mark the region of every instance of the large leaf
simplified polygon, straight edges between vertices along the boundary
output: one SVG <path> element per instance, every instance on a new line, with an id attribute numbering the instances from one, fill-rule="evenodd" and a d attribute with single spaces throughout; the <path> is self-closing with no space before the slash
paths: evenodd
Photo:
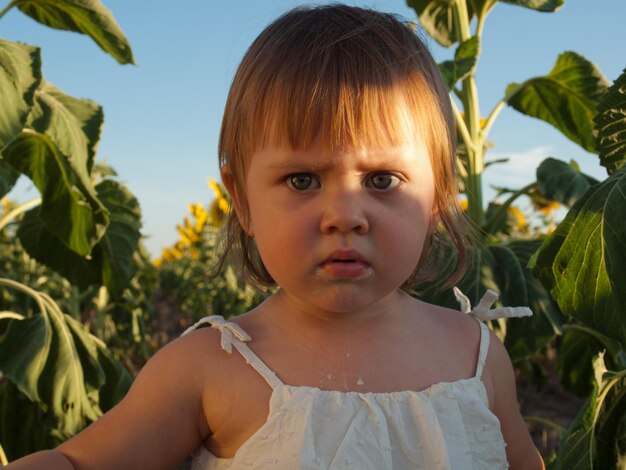
<path id="1" fill-rule="evenodd" d="M 98 195 L 108 209 L 111 216 L 111 222 L 104 237 L 97 246 L 94 255 L 95 259 L 101 258 L 102 268 L 102 281 L 114 296 L 120 296 L 135 274 L 135 269 L 132 259 L 133 255 L 137 248 L 140 237 L 141 219 L 141 211 L 137 199 L 121 184 L 112 180 L 105 180 L 96 187 Z"/>
<path id="2" fill-rule="evenodd" d="M 18 235 L 23 246 L 32 257 L 59 272 L 73 284 L 83 289 L 93 284 L 104 284 L 113 296 L 120 296 L 134 274 L 132 258 L 140 237 L 141 214 L 138 202 L 126 188 L 117 182 L 106 180 L 96 187 L 98 197 L 109 211 L 110 223 L 105 234 L 93 250 L 89 258 L 80 256 L 65 246 L 58 237 L 48 231 L 40 218 L 41 211 L 38 207 L 26 213 L 18 231 Z"/>
<path id="3" fill-rule="evenodd" d="M 0 370 L 32 401 L 45 404 L 54 416 L 54 427 L 73 434 L 84 427 L 88 422 L 96 419 L 101 413 L 97 406 L 97 396 L 87 391 L 80 357 L 71 332 L 65 322 L 71 319 L 43 313 L 23 320 L 11 320 L 6 332 L 0 343 Z M 104 377 L 99 378 L 104 383 Z"/>
<path id="4" fill-rule="evenodd" d="M 44 81 L 37 90 L 35 96 L 35 104 L 27 123 L 28 127 L 51 138 L 63 155 L 65 155 L 84 188 L 87 188 L 93 192 L 90 175 L 92 170 L 94 157 L 104 121 L 102 107 L 88 99 L 78 99 L 64 93 L 52 85 Z"/>
<path id="5" fill-rule="evenodd" d="M 590 187 L 599 183 L 592 177 L 581 173 L 577 165 L 573 163 L 568 164 L 560 160 L 549 157 L 542 162 L 536 170 L 537 180 L 540 192 L 543 196 L 566 206 L 570 207 L 579 199 L 583 196 Z"/>
<path id="6" fill-rule="evenodd" d="M 620 169 L 626 163 L 626 69 L 602 98 L 598 106 L 595 121 L 597 134 L 596 139 L 596 145 L 602 165 L 607 168 L 609 175 Z"/>
<path id="7" fill-rule="evenodd" d="M 8 194 L 15 184 L 20 175 L 20 173 L 14 169 L 11 165 L 0 159 L 0 198 L 1 198 Z"/>
<path id="8" fill-rule="evenodd" d="M 489 256 L 485 259 L 488 269 L 483 269 L 483 275 L 490 275 L 500 294 L 499 304 L 506 306 L 528 306 L 533 312 L 533 316 L 529 318 L 514 318 L 507 321 L 504 341 L 512 360 L 517 361 L 533 355 L 547 345 L 561 329 L 563 321 L 563 316 L 549 294 L 532 274 L 527 266 L 531 257 L 542 242 L 536 240 L 511 240 L 504 243 L 487 246 Z"/>
<path id="9" fill-rule="evenodd" d="M 472 71 L 477 63 L 479 52 L 479 45 L 478 38 L 475 36 L 469 40 L 461 43 L 455 53 L 455 59 L 452 61 L 445 61 L 438 65 L 449 89 L 452 89 L 457 82 L 467 77 Z"/>
<path id="10" fill-rule="evenodd" d="M 580 397 L 588 397 L 593 387 L 593 376 L 592 358 L 604 349 L 602 344 L 593 337 L 579 330 L 566 327 L 558 348 L 557 362 L 556 367 L 560 380 L 560 382 L 564 389 Z"/>
<path id="11" fill-rule="evenodd" d="M 593 383 L 593 372 L 592 368 L 593 358 L 603 351 L 604 359 L 608 366 L 613 369 L 618 370 L 626 367 L 626 356 L 623 345 L 615 339 L 602 334 L 596 330 L 576 322 L 572 322 L 564 326 L 565 333 L 558 349 L 557 368 L 563 386 L 568 390 L 580 396 L 588 395 Z"/>
<path id="12" fill-rule="evenodd" d="M 608 87 L 608 83 L 596 66 L 577 53 L 565 52 L 559 56 L 553 68 L 547 76 L 531 78 L 522 84 L 513 83 L 507 87 L 505 101 L 519 112 L 548 122 L 570 139 L 590 152 L 595 151 L 595 142 L 593 136 L 594 118 L 599 100 Z"/>
<path id="13" fill-rule="evenodd" d="M 108 404 L 120 399 L 130 382 L 127 372 L 114 362 L 102 342 L 85 331 L 84 327 L 70 316 L 63 314 L 49 297 L 38 293 L 41 312 L 23 320 L 9 319 L 4 321 L 9 323 L 0 341 L 0 371 L 25 395 L 32 401 L 38 403 L 48 415 L 50 427 L 66 434 L 74 434 L 103 413 L 100 404 L 102 390 L 106 382 L 110 381 Z"/>
<path id="14" fill-rule="evenodd" d="M 100 270 L 94 261 L 93 250 L 91 256 L 83 256 L 70 249 L 54 234 L 48 230 L 44 223 L 41 207 L 35 207 L 24 214 L 17 233 L 20 242 L 28 254 L 37 261 L 56 271 L 82 290 L 94 284 L 101 284 Z"/>
<path id="15" fill-rule="evenodd" d="M 626 370 L 607 371 L 601 353 L 594 362 L 594 392 L 564 438 L 558 456 L 558 468 L 563 468 L 579 470 L 598 470 L 622 468 L 626 458 L 626 449 L 624 445 L 626 441 Z"/>
<path id="16" fill-rule="evenodd" d="M 407 0 L 407 5 L 411 8 L 415 10 L 418 16 L 420 23 L 427 33 L 441 45 L 448 48 L 459 41 L 454 21 L 454 0 Z M 468 3 L 468 13 L 470 20 L 473 16 L 472 3 Z"/>
<path id="17" fill-rule="evenodd" d="M 15 0 L 15 4 L 22 12 L 43 24 L 53 28 L 78 32 L 90 36 L 103 50 L 111 55 L 121 64 L 133 63 L 132 51 L 127 39 L 111 13 L 99 0 Z"/>
<path id="18" fill-rule="evenodd" d="M 531 9 L 543 12 L 553 12 L 557 10 L 564 4 L 564 0 L 499 0 L 500 2 L 513 5 L 520 6 Z"/>
<path id="19" fill-rule="evenodd" d="M 31 401 L 11 382 L 5 379 L 0 382 L 0 442 L 9 462 L 16 460 L 24 456 L 43 449 L 50 449 L 56 447 L 71 436 L 53 428 L 54 419 L 50 419 L 51 415 L 43 410 L 41 405 Z"/>
<path id="20" fill-rule="evenodd" d="M 455 24 L 455 0 L 406 0 L 407 5 L 417 13 L 420 23 L 427 33 L 441 45 L 445 47 L 449 47 L 458 42 L 459 38 Z M 485 16 L 498 1 L 531 9 L 544 12 L 553 12 L 563 5 L 564 0 L 462 0 L 467 4 L 468 24 L 477 16 Z"/>
<path id="21" fill-rule="evenodd" d="M 0 150 L 21 131 L 33 104 L 35 91 L 41 80 L 41 66 L 40 49 L 31 46 L 7 41 L 0 39 L 0 89 L 2 93 L 2 105 L 0 109 Z"/>
<path id="22" fill-rule="evenodd" d="M 563 312 L 576 318 L 584 324 L 626 344 L 626 323 L 622 314 L 626 299 L 626 225 L 626 168 L 622 168 L 603 182 L 591 188 L 582 198 L 577 201 L 551 236 L 545 241 L 532 260 L 533 272 L 549 290 Z"/>
<path id="23" fill-rule="evenodd" d="M 3 158 L 19 171 L 29 177 L 38 188 L 42 196 L 41 217 L 46 229 L 57 237 L 70 249 L 83 256 L 88 255 L 95 244 L 102 236 L 109 222 L 107 210 L 89 189 L 84 187 L 80 179 L 69 163 L 49 137 L 32 131 L 25 130 L 4 149 Z"/>

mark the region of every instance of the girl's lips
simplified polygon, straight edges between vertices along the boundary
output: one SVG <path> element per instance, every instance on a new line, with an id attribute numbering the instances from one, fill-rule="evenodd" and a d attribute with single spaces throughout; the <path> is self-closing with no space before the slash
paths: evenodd
<path id="1" fill-rule="evenodd" d="M 324 263 L 331 262 L 365 262 L 365 261 L 361 254 L 357 250 L 351 249 L 339 249 L 334 251 L 325 259 Z"/>
<path id="2" fill-rule="evenodd" d="M 342 249 L 334 251 L 325 261 L 321 263 L 320 268 L 321 273 L 330 278 L 349 280 L 355 280 L 367 277 L 371 274 L 372 268 L 370 264 L 365 261 L 358 251 L 350 249 Z"/>
<path id="3" fill-rule="evenodd" d="M 350 280 L 357 280 L 369 276 L 372 270 L 370 265 L 361 261 L 329 261 L 323 263 L 320 268 L 322 273 L 326 276 L 330 278 Z"/>

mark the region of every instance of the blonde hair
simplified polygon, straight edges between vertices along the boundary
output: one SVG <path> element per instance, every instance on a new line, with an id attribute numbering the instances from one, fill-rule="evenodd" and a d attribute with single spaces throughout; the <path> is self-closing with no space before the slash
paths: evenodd
<path id="1" fill-rule="evenodd" d="M 404 143 L 412 138 L 407 135 L 407 116 L 412 132 L 418 132 L 428 148 L 435 177 L 435 212 L 440 220 L 413 273 L 403 286 L 407 291 L 427 281 L 446 288 L 463 276 L 467 262 L 466 246 L 469 229 L 458 203 L 455 154 L 455 125 L 447 89 L 427 48 L 412 28 L 396 16 L 367 9 L 335 4 L 315 7 L 300 7 L 287 12 L 268 26 L 250 46 L 235 75 L 226 103 L 219 143 L 219 163 L 232 177 L 235 195 L 241 206 L 241 216 L 247 217 L 245 184 L 250 157 L 256 152 L 269 146 L 299 149 L 308 147 L 319 136 L 323 147 L 329 150 L 342 146 L 376 147 Z M 269 287 L 275 284 L 260 258 L 253 240 L 245 231 L 232 210 L 228 220 L 222 265 L 230 252 L 238 256 L 247 281 L 258 287 Z M 405 112 L 397 112 L 400 102 Z"/>

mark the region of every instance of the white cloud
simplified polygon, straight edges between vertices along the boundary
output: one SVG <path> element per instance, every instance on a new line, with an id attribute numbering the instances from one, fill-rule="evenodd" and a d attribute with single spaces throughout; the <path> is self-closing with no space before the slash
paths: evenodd
<path id="1" fill-rule="evenodd" d="M 483 183 L 486 199 L 490 200 L 494 197 L 495 193 L 491 188 L 493 186 L 514 189 L 518 189 L 536 180 L 536 170 L 540 163 L 552 154 L 553 148 L 549 146 L 541 146 L 532 148 L 525 152 L 511 153 L 506 153 L 490 152 L 487 157 L 486 162 L 507 158 L 508 162 L 495 164 L 486 168 L 483 178 Z"/>

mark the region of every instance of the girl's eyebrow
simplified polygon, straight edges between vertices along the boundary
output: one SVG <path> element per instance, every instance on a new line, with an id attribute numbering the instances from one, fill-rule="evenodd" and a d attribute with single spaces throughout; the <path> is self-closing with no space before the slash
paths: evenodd
<path id="1" fill-rule="evenodd" d="M 286 170 L 289 169 L 300 169 L 304 168 L 316 170 L 321 171 L 329 167 L 333 166 L 333 162 L 317 162 L 319 161 L 311 162 L 301 159 L 303 160 L 293 161 L 288 160 L 275 162 L 268 166 L 272 169 Z"/>
<path id="2" fill-rule="evenodd" d="M 274 162 L 269 165 L 269 169 L 284 170 L 300 170 L 304 169 L 316 171 L 324 171 L 339 165 L 332 159 L 324 161 L 309 161 L 302 159 L 303 160 L 291 161 L 290 160 Z M 371 162 L 365 161 L 357 163 L 357 167 L 361 169 L 392 169 L 403 170 L 418 164 L 409 162 L 399 158 L 390 157 L 383 159 L 377 159 Z"/>

